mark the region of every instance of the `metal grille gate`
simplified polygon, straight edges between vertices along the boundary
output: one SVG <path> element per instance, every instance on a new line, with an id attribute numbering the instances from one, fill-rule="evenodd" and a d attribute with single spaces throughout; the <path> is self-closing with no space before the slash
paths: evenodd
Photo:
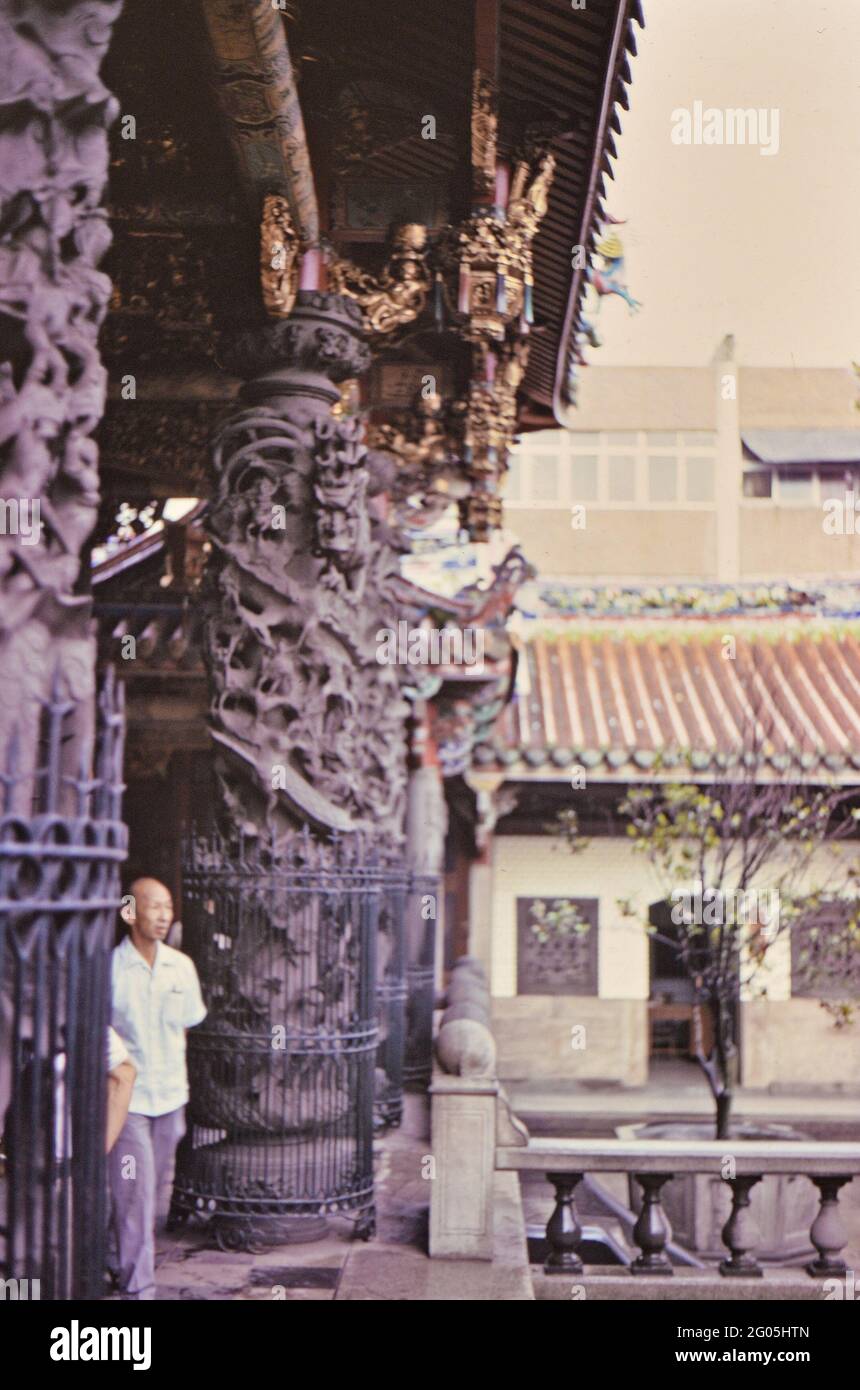
<path id="1" fill-rule="evenodd" d="M 375 1120 L 378 1128 L 396 1127 L 401 1123 L 403 1112 L 404 1064 L 407 990 L 405 920 L 409 878 L 405 870 L 388 872 L 380 913 L 380 944 L 378 968 L 378 990 L 380 1029 L 375 1097 Z"/>
<path id="2" fill-rule="evenodd" d="M 184 879 L 184 944 L 198 967 L 209 1014 L 189 1035 L 190 1129 L 178 1155 L 173 1214 L 181 1219 L 192 1214 L 212 1219 L 216 1238 L 224 1248 L 252 1248 L 270 1241 L 314 1238 L 326 1213 L 341 1212 L 356 1218 L 356 1233 L 367 1238 L 374 1230 L 373 1167 L 374 1086 L 378 1044 L 377 944 L 380 909 L 387 893 L 402 888 L 402 873 L 380 866 L 356 836 L 318 842 L 305 832 L 275 861 L 269 848 L 253 840 L 230 847 L 216 834 L 193 835 L 187 845 Z"/>
<path id="3" fill-rule="evenodd" d="M 413 874 L 410 879 L 406 918 L 407 965 L 406 972 L 407 996 L 405 1050 L 403 1073 L 404 1088 L 411 1091 L 424 1091 L 429 1087 L 432 1075 L 433 1035 L 433 1019 L 435 1000 L 435 965 L 437 922 L 442 882 L 438 875 Z"/>
<path id="4" fill-rule="evenodd" d="M 64 743 L 70 706 L 56 694 L 43 710 L 44 766 L 22 774 L 14 740 L 1 778 L 3 811 L 0 820 L 0 1118 L 4 1158 L 0 1187 L 0 1268 L 5 1279 L 17 1281 L 19 1295 L 46 1299 L 97 1298 L 104 1292 L 106 1065 L 110 957 L 119 905 L 119 866 L 126 855 L 126 830 L 120 821 L 123 729 L 122 691 L 109 676 L 99 700 L 100 719 L 93 772 L 89 749 L 83 749 L 77 776 L 65 771 Z M 19 810 L 24 792 L 29 815 Z"/>

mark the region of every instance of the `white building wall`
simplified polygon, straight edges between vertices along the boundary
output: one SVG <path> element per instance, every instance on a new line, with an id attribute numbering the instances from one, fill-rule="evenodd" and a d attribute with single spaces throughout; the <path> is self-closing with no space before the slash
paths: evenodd
<path id="1" fill-rule="evenodd" d="M 622 916 L 617 899 L 641 894 L 644 902 L 662 897 L 656 878 L 645 861 L 632 854 L 629 843 L 620 837 L 593 839 L 585 850 L 573 855 L 563 841 L 547 836 L 496 836 L 493 849 L 493 928 L 491 990 L 497 998 L 517 995 L 516 924 L 516 897 L 590 897 L 599 899 L 598 981 L 600 998 L 647 999 L 649 992 L 649 954 L 647 934 L 640 925 Z"/>
<path id="2" fill-rule="evenodd" d="M 494 1023 L 503 1078 L 544 1077 L 611 1080 L 639 1086 L 647 1079 L 648 1031 L 647 1002 L 650 990 L 647 906 L 664 896 L 657 875 L 624 837 L 595 837 L 582 852 L 573 855 L 562 840 L 546 836 L 496 836 L 492 852 L 492 898 L 491 986 Z M 791 943 L 786 933 L 771 944 L 766 962 L 745 990 L 742 1023 L 742 1084 L 753 1087 L 813 1084 L 826 1068 L 827 1084 L 860 1085 L 860 1023 L 838 1032 L 817 1001 L 791 997 Z M 596 897 L 598 901 L 598 997 L 517 996 L 517 897 Z M 580 1052 L 570 1048 L 570 1027 L 586 1022 L 589 1030 L 589 1047 Z M 826 880 L 826 858 L 822 855 L 812 867 L 810 880 Z M 623 916 L 618 899 L 632 900 L 640 911 L 635 919 Z"/>

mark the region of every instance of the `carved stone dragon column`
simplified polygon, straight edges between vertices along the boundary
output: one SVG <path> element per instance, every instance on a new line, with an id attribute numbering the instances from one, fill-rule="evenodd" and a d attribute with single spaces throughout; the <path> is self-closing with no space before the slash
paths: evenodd
<path id="1" fill-rule="evenodd" d="M 107 307 L 111 282 L 95 268 L 112 239 L 101 203 L 107 172 L 107 130 L 119 108 L 99 78 L 99 68 L 122 3 L 118 0 L 0 0 L 0 533 L 0 772 L 12 774 L 8 788 L 10 809 L 30 812 L 44 705 L 66 706 L 61 771 L 75 776 L 87 759 L 93 730 L 95 649 L 89 599 L 76 595 L 81 548 L 96 522 L 99 497 L 97 446 L 91 437 L 103 411 L 106 377 L 97 349 L 97 334 Z"/>
<path id="2" fill-rule="evenodd" d="M 99 499 L 98 452 L 92 434 L 102 414 L 107 380 L 96 346 L 111 283 L 96 267 L 112 239 L 101 204 L 108 168 L 107 130 L 119 108 L 98 75 L 121 4 L 118 0 L 0 0 L 0 902 L 0 1126 L 5 1126 L 7 1163 L 0 1206 L 4 1275 L 39 1279 L 45 1299 L 100 1297 L 105 1218 L 98 1118 L 105 1113 L 104 1036 L 108 1018 L 108 981 L 124 834 L 119 818 L 122 715 L 109 686 L 102 701 L 108 729 L 94 751 L 96 649 L 90 601 L 78 588 L 82 548 L 96 522 Z"/>
<path id="3" fill-rule="evenodd" d="M 378 629 L 395 625 L 397 613 L 388 587 L 397 570 L 394 552 L 374 535 L 367 501 L 374 488 L 371 457 L 361 441 L 359 421 L 333 413 L 339 399 L 338 383 L 362 373 L 370 364 L 359 307 L 347 297 L 315 291 L 299 291 L 292 315 L 245 334 L 232 351 L 232 366 L 247 379 L 238 411 L 221 430 L 215 445 L 216 488 L 207 525 L 213 546 L 205 590 L 205 644 L 212 691 L 210 725 L 218 749 L 217 768 L 227 825 L 252 837 L 273 836 L 275 853 L 297 826 L 308 824 L 318 832 L 363 830 L 392 846 L 402 839 L 405 796 L 405 706 L 395 667 L 378 663 Z"/>

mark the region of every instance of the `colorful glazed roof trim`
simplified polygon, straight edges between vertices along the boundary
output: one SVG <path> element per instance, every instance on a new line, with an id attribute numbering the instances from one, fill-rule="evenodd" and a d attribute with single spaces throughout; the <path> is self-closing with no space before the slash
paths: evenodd
<path id="1" fill-rule="evenodd" d="M 812 781 L 855 781 L 860 764 L 860 640 L 848 629 L 790 638 L 789 633 L 731 637 L 639 634 L 635 641 L 630 633 L 535 637 L 521 649 L 514 700 L 497 721 L 492 737 L 475 749 L 476 766 L 506 768 L 510 777 L 563 779 L 576 764 L 586 767 L 598 780 L 692 779 L 709 780 L 742 763 L 761 768 L 763 779 L 798 774 Z"/>

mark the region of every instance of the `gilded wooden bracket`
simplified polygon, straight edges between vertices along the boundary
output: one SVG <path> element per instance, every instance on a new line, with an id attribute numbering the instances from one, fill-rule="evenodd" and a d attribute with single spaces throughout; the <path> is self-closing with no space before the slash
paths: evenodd
<path id="1" fill-rule="evenodd" d="M 428 266 L 426 227 L 410 222 L 399 227 L 394 231 L 392 254 L 378 277 L 347 260 L 336 256 L 331 259 L 328 267 L 329 289 L 353 299 L 361 309 L 366 333 L 373 338 L 388 335 L 415 321 L 426 307 L 431 286 L 431 278 Z"/>
<path id="2" fill-rule="evenodd" d="M 295 303 L 299 277 L 300 242 L 293 223 L 288 200 L 282 195 L 269 194 L 264 198 L 261 225 L 260 258 L 261 290 L 265 309 L 271 317 L 289 317 Z"/>
<path id="3" fill-rule="evenodd" d="M 473 196 L 477 202 L 492 202 L 495 190 L 496 168 L 498 87 L 490 76 L 476 68 L 473 74 L 471 116 L 471 151 Z"/>

